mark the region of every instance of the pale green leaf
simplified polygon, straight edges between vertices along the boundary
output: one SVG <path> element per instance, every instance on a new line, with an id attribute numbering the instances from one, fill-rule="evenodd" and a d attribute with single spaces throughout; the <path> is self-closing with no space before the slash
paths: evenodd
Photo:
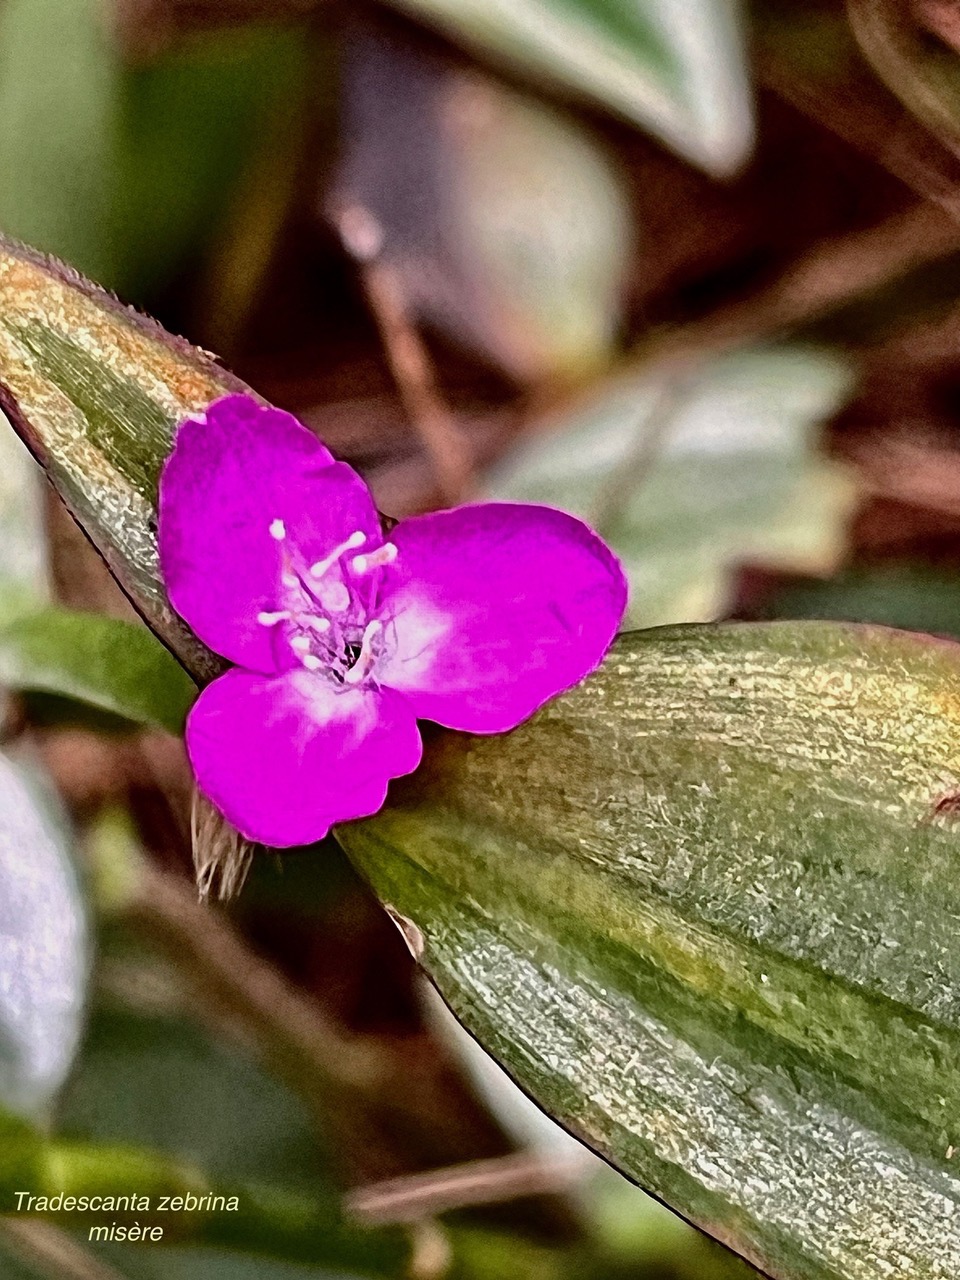
<path id="1" fill-rule="evenodd" d="M 582 377 L 609 360 L 620 323 L 634 243 L 629 202 L 624 178 L 594 138 L 564 117 L 476 78 L 462 83 L 453 133 L 460 182 L 456 195 L 458 212 L 450 237 L 465 262 L 488 349 L 499 353 L 512 372 L 535 376 Z"/>
<path id="2" fill-rule="evenodd" d="M 813 573 L 831 568 L 843 544 L 845 519 L 851 511 L 855 491 L 847 473 L 815 452 L 816 434 L 825 418 L 839 407 L 851 387 L 850 371 L 835 357 L 819 351 L 790 347 L 748 351 L 717 360 L 665 395 L 663 382 L 652 376 L 624 377 L 511 458 L 487 481 L 490 498 L 545 502 L 597 523 L 623 561 L 631 584 L 630 619 L 637 626 L 713 620 L 728 602 L 733 569 L 746 560 Z M 616 490 L 615 512 L 607 509 Z M 646 433 L 656 434 L 647 450 Z"/>
<path id="3" fill-rule="evenodd" d="M 80 888 L 71 859 L 68 829 L 52 792 L 34 773 L 0 755 L 0 1108 L 22 1114 L 43 1114 L 66 1078 L 79 1040 L 88 972 L 87 926 Z"/>
<path id="4" fill-rule="evenodd" d="M 738 168 L 747 157 L 754 137 L 739 0 L 588 0 L 395 0 L 397 6 L 446 30 L 465 43 L 592 98 L 659 137 L 678 152 L 713 173 L 726 174 Z"/>

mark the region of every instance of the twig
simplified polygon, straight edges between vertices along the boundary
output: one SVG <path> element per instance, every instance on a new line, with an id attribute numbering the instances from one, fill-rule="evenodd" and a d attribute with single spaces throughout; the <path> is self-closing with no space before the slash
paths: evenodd
<path id="1" fill-rule="evenodd" d="M 846 8 L 851 28 L 863 53 L 876 73 L 917 118 L 922 121 L 949 150 L 956 154 L 960 148 L 960 99 L 954 79 L 954 66 L 945 64 L 945 58 L 931 53 L 909 10 L 901 0 L 846 0 Z"/>
<path id="2" fill-rule="evenodd" d="M 922 197 L 940 206 L 956 218 L 960 216 L 960 159 L 918 122 L 906 113 L 901 103 L 878 81 L 864 74 L 835 88 L 819 80 L 811 81 L 798 74 L 779 53 L 761 51 L 756 61 L 759 80 L 810 119 L 819 124 L 868 157 Z"/>
<path id="3" fill-rule="evenodd" d="M 889 218 L 874 227 L 820 242 L 789 269 L 773 286 L 747 302 L 719 310 L 700 324 L 662 336 L 656 347 L 685 354 L 708 347 L 718 351 L 809 324 L 836 308 L 880 288 L 908 272 L 960 250 L 960 225 L 942 209 L 921 202 L 904 212 Z"/>
<path id="4" fill-rule="evenodd" d="M 697 364 L 759 341 L 770 341 L 814 321 L 836 308 L 885 285 L 909 271 L 960 251 L 960 225 L 941 209 L 920 203 L 870 229 L 824 241 L 793 265 L 772 287 L 749 299 L 718 310 L 699 322 L 660 329 L 644 340 L 608 376 L 593 383 L 588 390 L 553 407 L 550 414 L 523 424 L 527 436 L 549 431 L 575 414 L 588 413 L 608 396 L 611 384 L 631 376 L 665 380 L 672 385 L 682 381 Z"/>
<path id="5" fill-rule="evenodd" d="M 0 1219 L 0 1234 L 12 1249 L 27 1265 L 54 1280 L 123 1280 L 121 1274 L 95 1256 L 81 1244 L 52 1223 L 38 1220 L 18 1220 L 8 1217 Z"/>
<path id="6" fill-rule="evenodd" d="M 320 7 L 321 0 L 169 0 L 173 8 L 190 13 L 201 13 L 208 12 L 216 16 L 244 19 L 275 20 L 282 17 L 310 13 Z"/>
<path id="7" fill-rule="evenodd" d="M 440 394 L 431 360 L 410 313 L 398 273 L 383 257 L 383 235 L 379 224 L 369 211 L 359 206 L 352 206 L 342 211 L 338 219 L 338 228 L 345 247 L 358 264 L 369 305 L 377 323 L 391 370 L 411 421 L 430 459 L 445 502 L 451 505 L 461 500 L 470 480 L 471 471 L 470 456 L 452 413 Z"/>
<path id="8" fill-rule="evenodd" d="M 955 50 L 960 52 L 960 13 L 955 0 L 914 0 L 913 8 L 917 21 Z"/>
<path id="9" fill-rule="evenodd" d="M 960 250 L 960 225 L 941 210 L 928 204 L 918 204 L 870 229 L 824 241 L 793 265 L 772 287 L 749 300 L 718 310 L 701 322 L 660 332 L 638 346 L 629 362 L 636 371 L 658 368 L 682 370 L 696 357 L 717 356 L 752 342 L 773 339 L 786 332 L 810 324 L 837 307 L 880 288 L 909 271 Z"/>
<path id="10" fill-rule="evenodd" d="M 857 465 L 865 489 L 876 497 L 881 497 L 957 519 L 960 515 L 960 458 L 953 448 L 937 447 L 931 443 L 918 444 L 906 439 L 891 439 L 847 448 L 844 455 Z"/>
<path id="11" fill-rule="evenodd" d="M 245 1044 L 279 1078 L 306 1102 L 324 1136 L 349 1129 L 349 1144 L 334 1144 L 331 1155 L 342 1160 L 345 1177 L 366 1161 L 362 1153 L 382 1145 L 384 1132 L 414 1158 L 430 1159 L 435 1146 L 423 1129 L 424 1110 L 419 1090 L 433 1091 L 437 1081 L 432 1062 L 414 1056 L 402 1040 L 346 1033 L 269 962 L 256 955 L 219 911 L 199 905 L 190 881 L 141 864 L 133 869 L 132 883 L 114 909 L 171 964 L 206 1025 Z M 411 1069 L 417 1073 L 414 1092 L 410 1093 Z M 468 1109 L 464 1122 L 470 1126 L 474 1116 Z"/>
<path id="12" fill-rule="evenodd" d="M 771 286 L 748 299 L 720 308 L 702 320 L 680 326 L 663 327 L 644 339 L 609 375 L 596 381 L 587 390 L 553 404 L 548 412 L 532 413 L 520 424 L 497 422 L 480 461 L 490 461 L 521 437 L 545 433 L 607 397 L 611 383 L 632 375 L 663 379 L 669 385 L 683 381 L 693 366 L 753 342 L 770 340 L 810 323 L 917 268 L 960 251 L 960 225 L 942 209 L 921 202 L 869 229 L 821 241 L 795 263 Z M 409 511 L 423 505 L 425 494 L 419 462 L 406 461 L 379 468 L 374 481 L 401 511 Z M 473 438 L 484 440 L 482 429 Z"/>
<path id="13" fill-rule="evenodd" d="M 344 1206 L 348 1214 L 371 1226 L 400 1225 L 414 1223 L 465 1207 L 501 1203 L 530 1196 L 566 1192 L 581 1178 L 583 1162 L 569 1157 L 549 1157 L 532 1153 L 522 1152 L 499 1158 L 471 1162 L 425 1173 L 403 1176 L 355 1189 L 346 1196 Z"/>

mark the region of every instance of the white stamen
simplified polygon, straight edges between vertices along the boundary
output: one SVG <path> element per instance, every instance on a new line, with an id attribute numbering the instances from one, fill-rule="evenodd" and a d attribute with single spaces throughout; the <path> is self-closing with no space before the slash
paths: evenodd
<path id="1" fill-rule="evenodd" d="M 351 685 L 356 684 L 363 680 L 367 674 L 374 660 L 372 652 L 372 641 L 382 630 L 382 623 L 377 620 L 373 620 L 367 624 L 362 637 L 360 653 L 355 663 L 344 675 L 344 682 Z"/>
<path id="2" fill-rule="evenodd" d="M 393 563 L 396 559 L 398 554 L 396 546 L 391 543 L 385 543 L 380 548 L 369 554 L 355 556 L 351 562 L 354 572 L 362 575 L 372 568 L 382 567 Z"/>
<path id="3" fill-rule="evenodd" d="M 260 625 L 267 626 L 272 626 L 280 622 L 290 620 L 291 614 L 287 611 L 280 611 L 270 612 L 264 611 L 257 614 L 257 620 Z"/>
<path id="4" fill-rule="evenodd" d="M 320 658 L 315 655 L 307 653 L 302 658 L 303 667 L 311 671 L 315 671 L 320 669 L 323 664 Z"/>
<path id="5" fill-rule="evenodd" d="M 278 518 L 272 521 L 269 527 L 269 531 L 272 537 L 278 541 L 283 541 L 286 536 L 286 528 L 283 520 Z"/>
<path id="6" fill-rule="evenodd" d="M 348 588 L 341 581 L 333 581 L 316 588 L 316 595 L 325 610 L 336 613 L 341 613 L 348 609 L 351 603 L 351 596 Z"/>
<path id="7" fill-rule="evenodd" d="M 295 574 L 289 573 L 283 573 L 281 576 L 281 582 L 285 587 L 292 588 L 300 587 L 300 580 Z"/>
<path id="8" fill-rule="evenodd" d="M 315 615 L 302 615 L 298 614 L 298 620 L 305 624 L 318 633 L 323 633 L 329 631 L 331 626 L 330 620 L 324 617 Z"/>
<path id="9" fill-rule="evenodd" d="M 311 646 L 311 642 L 308 636 L 302 635 L 297 635 L 291 641 L 292 648 L 298 652 L 303 653 L 309 653 Z"/>
<path id="10" fill-rule="evenodd" d="M 366 540 L 366 535 L 361 531 L 354 531 L 348 539 L 333 550 L 328 556 L 312 565 L 309 570 L 311 577 L 322 578 L 327 572 L 345 553 L 362 545 Z"/>

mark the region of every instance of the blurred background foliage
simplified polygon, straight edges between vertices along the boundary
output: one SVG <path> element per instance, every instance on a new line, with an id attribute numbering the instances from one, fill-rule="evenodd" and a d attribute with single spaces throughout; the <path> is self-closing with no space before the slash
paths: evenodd
<path id="1" fill-rule="evenodd" d="M 398 0 L 395 6 L 322 0 L 5 0 L 0 7 L 0 229 L 66 261 L 220 357 L 272 401 L 297 413 L 370 480 L 383 511 L 396 517 L 474 495 L 550 502 L 589 518 L 619 550 L 631 578 L 634 626 L 719 618 L 850 617 L 960 638 L 960 18 L 945 0 Z M 0 1181 L 5 1210 L 15 1190 L 215 1190 L 241 1195 L 241 1212 L 168 1219 L 165 1247 L 88 1245 L 66 1219 L 0 1219 L 3 1276 L 231 1280 L 355 1277 L 731 1280 L 747 1269 L 630 1186 L 542 1117 L 424 990 L 404 939 L 330 841 L 314 856 L 260 857 L 239 899 L 201 912 L 191 888 L 191 786 L 176 733 L 192 693 L 178 666 L 152 641 L 10 432 L 0 438 L 0 669 L 4 731 L 0 764 Z"/>

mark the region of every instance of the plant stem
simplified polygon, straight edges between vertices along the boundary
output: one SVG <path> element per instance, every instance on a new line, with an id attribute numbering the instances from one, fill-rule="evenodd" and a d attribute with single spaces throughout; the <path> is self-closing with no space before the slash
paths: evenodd
<path id="1" fill-rule="evenodd" d="M 509 1156 L 472 1162 L 424 1173 L 404 1176 L 354 1189 L 345 1199 L 346 1212 L 370 1226 L 411 1224 L 465 1207 L 493 1204 L 540 1194 L 553 1194 L 569 1190 L 582 1176 L 584 1162 L 568 1157 L 550 1157 L 530 1152 L 521 1152 Z"/>
<path id="2" fill-rule="evenodd" d="M 439 488 L 447 506 L 459 502 L 470 481 L 471 471 L 470 455 L 453 415 L 439 390 L 432 362 L 409 309 L 399 274 L 384 258 L 382 230 L 372 214 L 360 206 L 353 206 L 340 213 L 338 227 L 345 247 L 358 264 L 369 305 L 377 323 L 389 365 L 410 419 L 432 464 Z"/>

